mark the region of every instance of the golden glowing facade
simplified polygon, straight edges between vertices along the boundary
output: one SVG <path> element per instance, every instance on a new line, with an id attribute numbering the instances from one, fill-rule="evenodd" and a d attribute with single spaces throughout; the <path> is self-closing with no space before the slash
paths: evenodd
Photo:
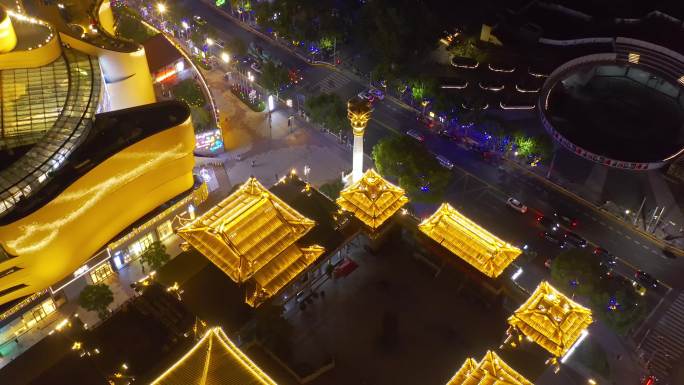
<path id="1" fill-rule="evenodd" d="M 459 212 L 447 203 L 443 203 L 435 213 L 420 224 L 418 228 L 429 237 L 486 275 L 492 278 L 498 277 L 508 265 L 512 262 L 521 254 L 521 250 L 499 239 Z"/>
<path id="2" fill-rule="evenodd" d="M 487 351 L 484 357 L 479 363 L 472 358 L 467 358 L 463 365 L 449 381 L 446 385 L 533 385 L 532 383 L 514 370 L 503 361 L 495 352 Z"/>
<path id="3" fill-rule="evenodd" d="M 211 329 L 178 361 L 159 377 L 150 383 L 153 385 L 187 385 L 191 384 L 210 385 L 275 385 L 277 384 L 237 347 L 230 341 L 221 328 L 217 327 Z"/>
<path id="4" fill-rule="evenodd" d="M 408 200 L 403 189 L 388 182 L 373 169 L 368 169 L 359 180 L 353 183 L 340 192 L 340 196 L 336 201 L 339 207 L 344 210 L 352 213 L 360 220 L 371 229 L 375 230 L 381 226 L 387 220 L 406 204 Z"/>
<path id="5" fill-rule="evenodd" d="M 246 299 L 247 304 L 257 306 L 265 299 L 275 294 L 312 263 L 325 251 L 319 246 L 300 247 L 296 242 L 315 226 L 315 222 L 303 216 L 265 188 L 254 178 L 250 178 L 239 189 L 194 221 L 178 230 L 178 234 L 199 251 L 237 283 L 251 282 Z"/>
<path id="6" fill-rule="evenodd" d="M 194 164 L 194 131 L 189 117 L 184 122 L 134 143 L 98 164 L 46 204 L 21 219 L 0 227 L 0 244 L 7 253 L 15 257 L 0 263 L 0 272 L 18 265 L 22 269 L 0 279 L 0 290 L 17 285 L 26 286 L 0 297 L 2 303 L 37 292 L 71 274 L 125 228 L 157 207 L 192 187 L 194 183 L 192 172 Z"/>
<path id="7" fill-rule="evenodd" d="M 509 331 L 523 335 L 540 345 L 556 357 L 563 357 L 592 323 L 592 315 L 591 311 L 568 298 L 553 287 L 547 282 L 541 282 L 530 298 L 507 320 L 511 327 Z"/>

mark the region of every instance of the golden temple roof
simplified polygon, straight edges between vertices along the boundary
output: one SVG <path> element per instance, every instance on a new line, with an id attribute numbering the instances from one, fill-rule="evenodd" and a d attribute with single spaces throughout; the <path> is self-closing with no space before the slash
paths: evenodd
<path id="1" fill-rule="evenodd" d="M 302 248 L 295 243 L 315 226 L 315 222 L 303 216 L 265 188 L 254 178 L 250 178 L 236 191 L 191 223 L 178 230 L 178 234 L 199 251 L 237 283 L 243 283 L 252 278 L 256 285 L 255 289 L 247 295 L 247 303 L 257 307 L 260 301 L 276 293 L 324 252 L 323 248 L 318 246 Z"/>
<path id="2" fill-rule="evenodd" d="M 506 364 L 497 354 L 491 351 L 487 351 L 479 364 L 472 358 L 467 358 L 463 365 L 450 380 L 446 385 L 533 385 L 533 384 Z"/>
<path id="3" fill-rule="evenodd" d="M 443 203 L 433 215 L 423 221 L 418 227 L 425 234 L 467 262 L 486 275 L 493 278 L 499 276 L 507 266 L 521 254 L 521 250 L 499 239 L 459 212 L 447 203 Z"/>
<path id="4" fill-rule="evenodd" d="M 388 182 L 373 169 L 368 169 L 358 181 L 350 185 L 340 192 L 340 197 L 335 201 L 343 210 L 351 212 L 360 220 L 369 227 L 374 230 L 378 228 L 389 218 L 401 208 L 408 200 L 403 189 Z"/>
<path id="5" fill-rule="evenodd" d="M 219 326 L 211 329 L 178 361 L 165 372 L 151 383 L 151 385 L 185 385 L 194 384 L 203 385 L 208 384 L 237 385 L 277 385 L 274 381 L 255 364 L 238 348 L 232 343 Z"/>
<path id="6" fill-rule="evenodd" d="M 543 280 L 528 300 L 507 320 L 510 325 L 557 357 L 562 357 L 573 345 L 592 322 L 592 311 L 576 303 L 558 291 L 547 282 Z"/>

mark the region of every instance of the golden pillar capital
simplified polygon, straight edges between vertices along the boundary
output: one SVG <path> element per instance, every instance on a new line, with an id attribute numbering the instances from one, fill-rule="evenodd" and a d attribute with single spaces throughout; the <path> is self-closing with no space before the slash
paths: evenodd
<path id="1" fill-rule="evenodd" d="M 353 131 L 354 136 L 362 136 L 370 118 L 372 110 L 370 102 L 358 97 L 354 97 L 349 100 L 347 106 L 348 115 Z"/>

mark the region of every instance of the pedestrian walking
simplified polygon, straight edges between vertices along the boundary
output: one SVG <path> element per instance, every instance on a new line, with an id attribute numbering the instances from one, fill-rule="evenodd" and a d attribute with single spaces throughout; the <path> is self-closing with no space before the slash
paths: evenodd
<path id="1" fill-rule="evenodd" d="M 251 167 L 254 167 L 255 165 L 255 160 L 252 160 L 251 163 Z"/>
<path id="2" fill-rule="evenodd" d="M 278 182 L 279 178 L 278 179 L 278 175 L 279 174 L 275 173 L 275 178 L 276 184 Z"/>

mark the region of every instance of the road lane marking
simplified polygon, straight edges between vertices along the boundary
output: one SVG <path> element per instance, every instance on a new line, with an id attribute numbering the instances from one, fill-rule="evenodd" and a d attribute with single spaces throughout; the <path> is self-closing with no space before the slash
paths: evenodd
<path id="1" fill-rule="evenodd" d="M 639 245 L 641 244 L 638 240 L 634 240 L 635 243 Z"/>
<path id="2" fill-rule="evenodd" d="M 632 240 L 630 239 L 632 239 L 629 235 L 625 234 L 625 238 Z"/>

